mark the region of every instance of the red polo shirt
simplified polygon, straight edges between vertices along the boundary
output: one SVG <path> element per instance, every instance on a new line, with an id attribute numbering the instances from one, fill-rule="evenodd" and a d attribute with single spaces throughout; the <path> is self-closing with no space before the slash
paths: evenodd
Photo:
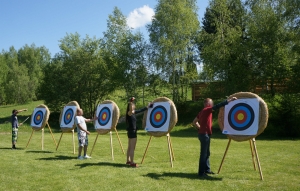
<path id="1" fill-rule="evenodd" d="M 204 109 L 199 112 L 197 116 L 198 122 L 200 125 L 200 129 L 198 130 L 198 134 L 206 134 L 211 135 L 212 133 L 212 114 L 213 108 L 209 106 L 210 107 L 205 107 Z"/>

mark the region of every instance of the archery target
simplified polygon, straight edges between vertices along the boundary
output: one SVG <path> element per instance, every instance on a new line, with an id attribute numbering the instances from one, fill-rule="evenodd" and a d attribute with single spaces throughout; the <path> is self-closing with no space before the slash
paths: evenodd
<path id="1" fill-rule="evenodd" d="M 113 109 L 113 105 L 111 104 L 99 104 L 97 108 L 96 115 L 98 118 L 99 119 L 95 121 L 95 128 L 98 129 L 111 129 L 112 123 Z"/>
<path id="2" fill-rule="evenodd" d="M 62 118 L 60 126 L 61 127 L 73 128 L 75 115 L 76 113 L 77 107 L 75 106 L 65 106 L 63 111 Z"/>
<path id="3" fill-rule="evenodd" d="M 169 125 L 170 121 L 170 103 L 168 102 L 155 102 L 153 105 L 153 107 L 148 109 L 147 116 L 146 126 L 145 130 L 149 132 L 154 131 L 154 132 L 158 131 L 163 132 L 168 132 Z"/>
<path id="4" fill-rule="evenodd" d="M 36 127 L 42 127 L 43 122 L 45 117 L 46 109 L 44 108 L 35 108 L 33 113 L 32 115 L 31 122 L 31 126 Z"/>
<path id="5" fill-rule="evenodd" d="M 239 99 L 229 103 L 229 104 L 225 106 L 224 125 L 223 134 L 238 135 L 256 135 L 258 130 L 259 112 L 259 100 L 256 98 L 251 98 L 249 99 Z"/>

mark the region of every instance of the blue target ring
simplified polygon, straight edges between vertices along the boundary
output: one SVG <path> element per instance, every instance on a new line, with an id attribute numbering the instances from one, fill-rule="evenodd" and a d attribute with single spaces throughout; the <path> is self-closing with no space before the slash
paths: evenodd
<path id="1" fill-rule="evenodd" d="M 33 118 L 33 121 L 35 125 L 39 126 L 43 121 L 44 115 L 42 111 L 40 110 L 38 110 L 35 114 Z"/>
<path id="2" fill-rule="evenodd" d="M 111 116 L 111 112 L 109 108 L 107 107 L 103 107 L 100 111 L 98 115 L 98 122 L 101 126 L 105 126 L 110 120 Z"/>
<path id="3" fill-rule="evenodd" d="M 160 128 L 166 123 L 167 119 L 167 112 L 166 108 L 160 105 L 155 107 L 154 107 L 151 112 L 150 115 L 150 123 L 152 126 L 152 127 L 156 128 Z"/>
<path id="4" fill-rule="evenodd" d="M 253 124 L 255 117 L 255 115 L 252 107 L 247 104 L 243 103 L 238 103 L 231 108 L 228 115 L 228 121 L 231 127 L 236 130 L 239 131 L 243 131 L 247 129 Z"/>
<path id="5" fill-rule="evenodd" d="M 67 125 L 72 122 L 74 116 L 74 112 L 72 108 L 69 108 L 69 110 L 68 108 L 64 114 L 64 118 L 63 116 L 64 122 L 66 125 Z"/>

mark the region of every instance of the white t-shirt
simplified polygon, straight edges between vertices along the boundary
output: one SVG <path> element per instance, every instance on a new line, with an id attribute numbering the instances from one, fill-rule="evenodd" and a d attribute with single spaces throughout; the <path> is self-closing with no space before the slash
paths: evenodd
<path id="1" fill-rule="evenodd" d="M 86 119 L 82 116 L 77 116 L 75 117 L 75 121 L 77 128 L 77 130 L 78 134 L 82 134 L 81 135 L 86 133 L 86 132 L 81 130 L 78 126 L 79 123 L 81 127 L 85 130 L 87 130 L 87 126 L 85 120 Z"/>

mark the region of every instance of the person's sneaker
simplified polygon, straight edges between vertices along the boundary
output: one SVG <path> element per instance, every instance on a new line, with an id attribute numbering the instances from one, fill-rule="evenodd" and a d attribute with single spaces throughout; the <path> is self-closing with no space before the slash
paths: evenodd
<path id="1" fill-rule="evenodd" d="M 87 155 L 86 155 L 82 158 L 87 159 L 93 158 L 91 157 Z"/>
<path id="2" fill-rule="evenodd" d="M 85 159 L 84 158 L 83 156 L 80 156 L 76 159 L 81 160 Z"/>
<path id="3" fill-rule="evenodd" d="M 136 168 L 138 167 L 138 164 L 134 163 L 130 163 L 130 166 Z"/>
<path id="4" fill-rule="evenodd" d="M 211 171 L 209 171 L 204 173 L 214 175 L 215 173 Z"/>
<path id="5" fill-rule="evenodd" d="M 132 162 L 128 161 L 127 160 L 126 165 L 130 165 L 131 163 Z"/>

